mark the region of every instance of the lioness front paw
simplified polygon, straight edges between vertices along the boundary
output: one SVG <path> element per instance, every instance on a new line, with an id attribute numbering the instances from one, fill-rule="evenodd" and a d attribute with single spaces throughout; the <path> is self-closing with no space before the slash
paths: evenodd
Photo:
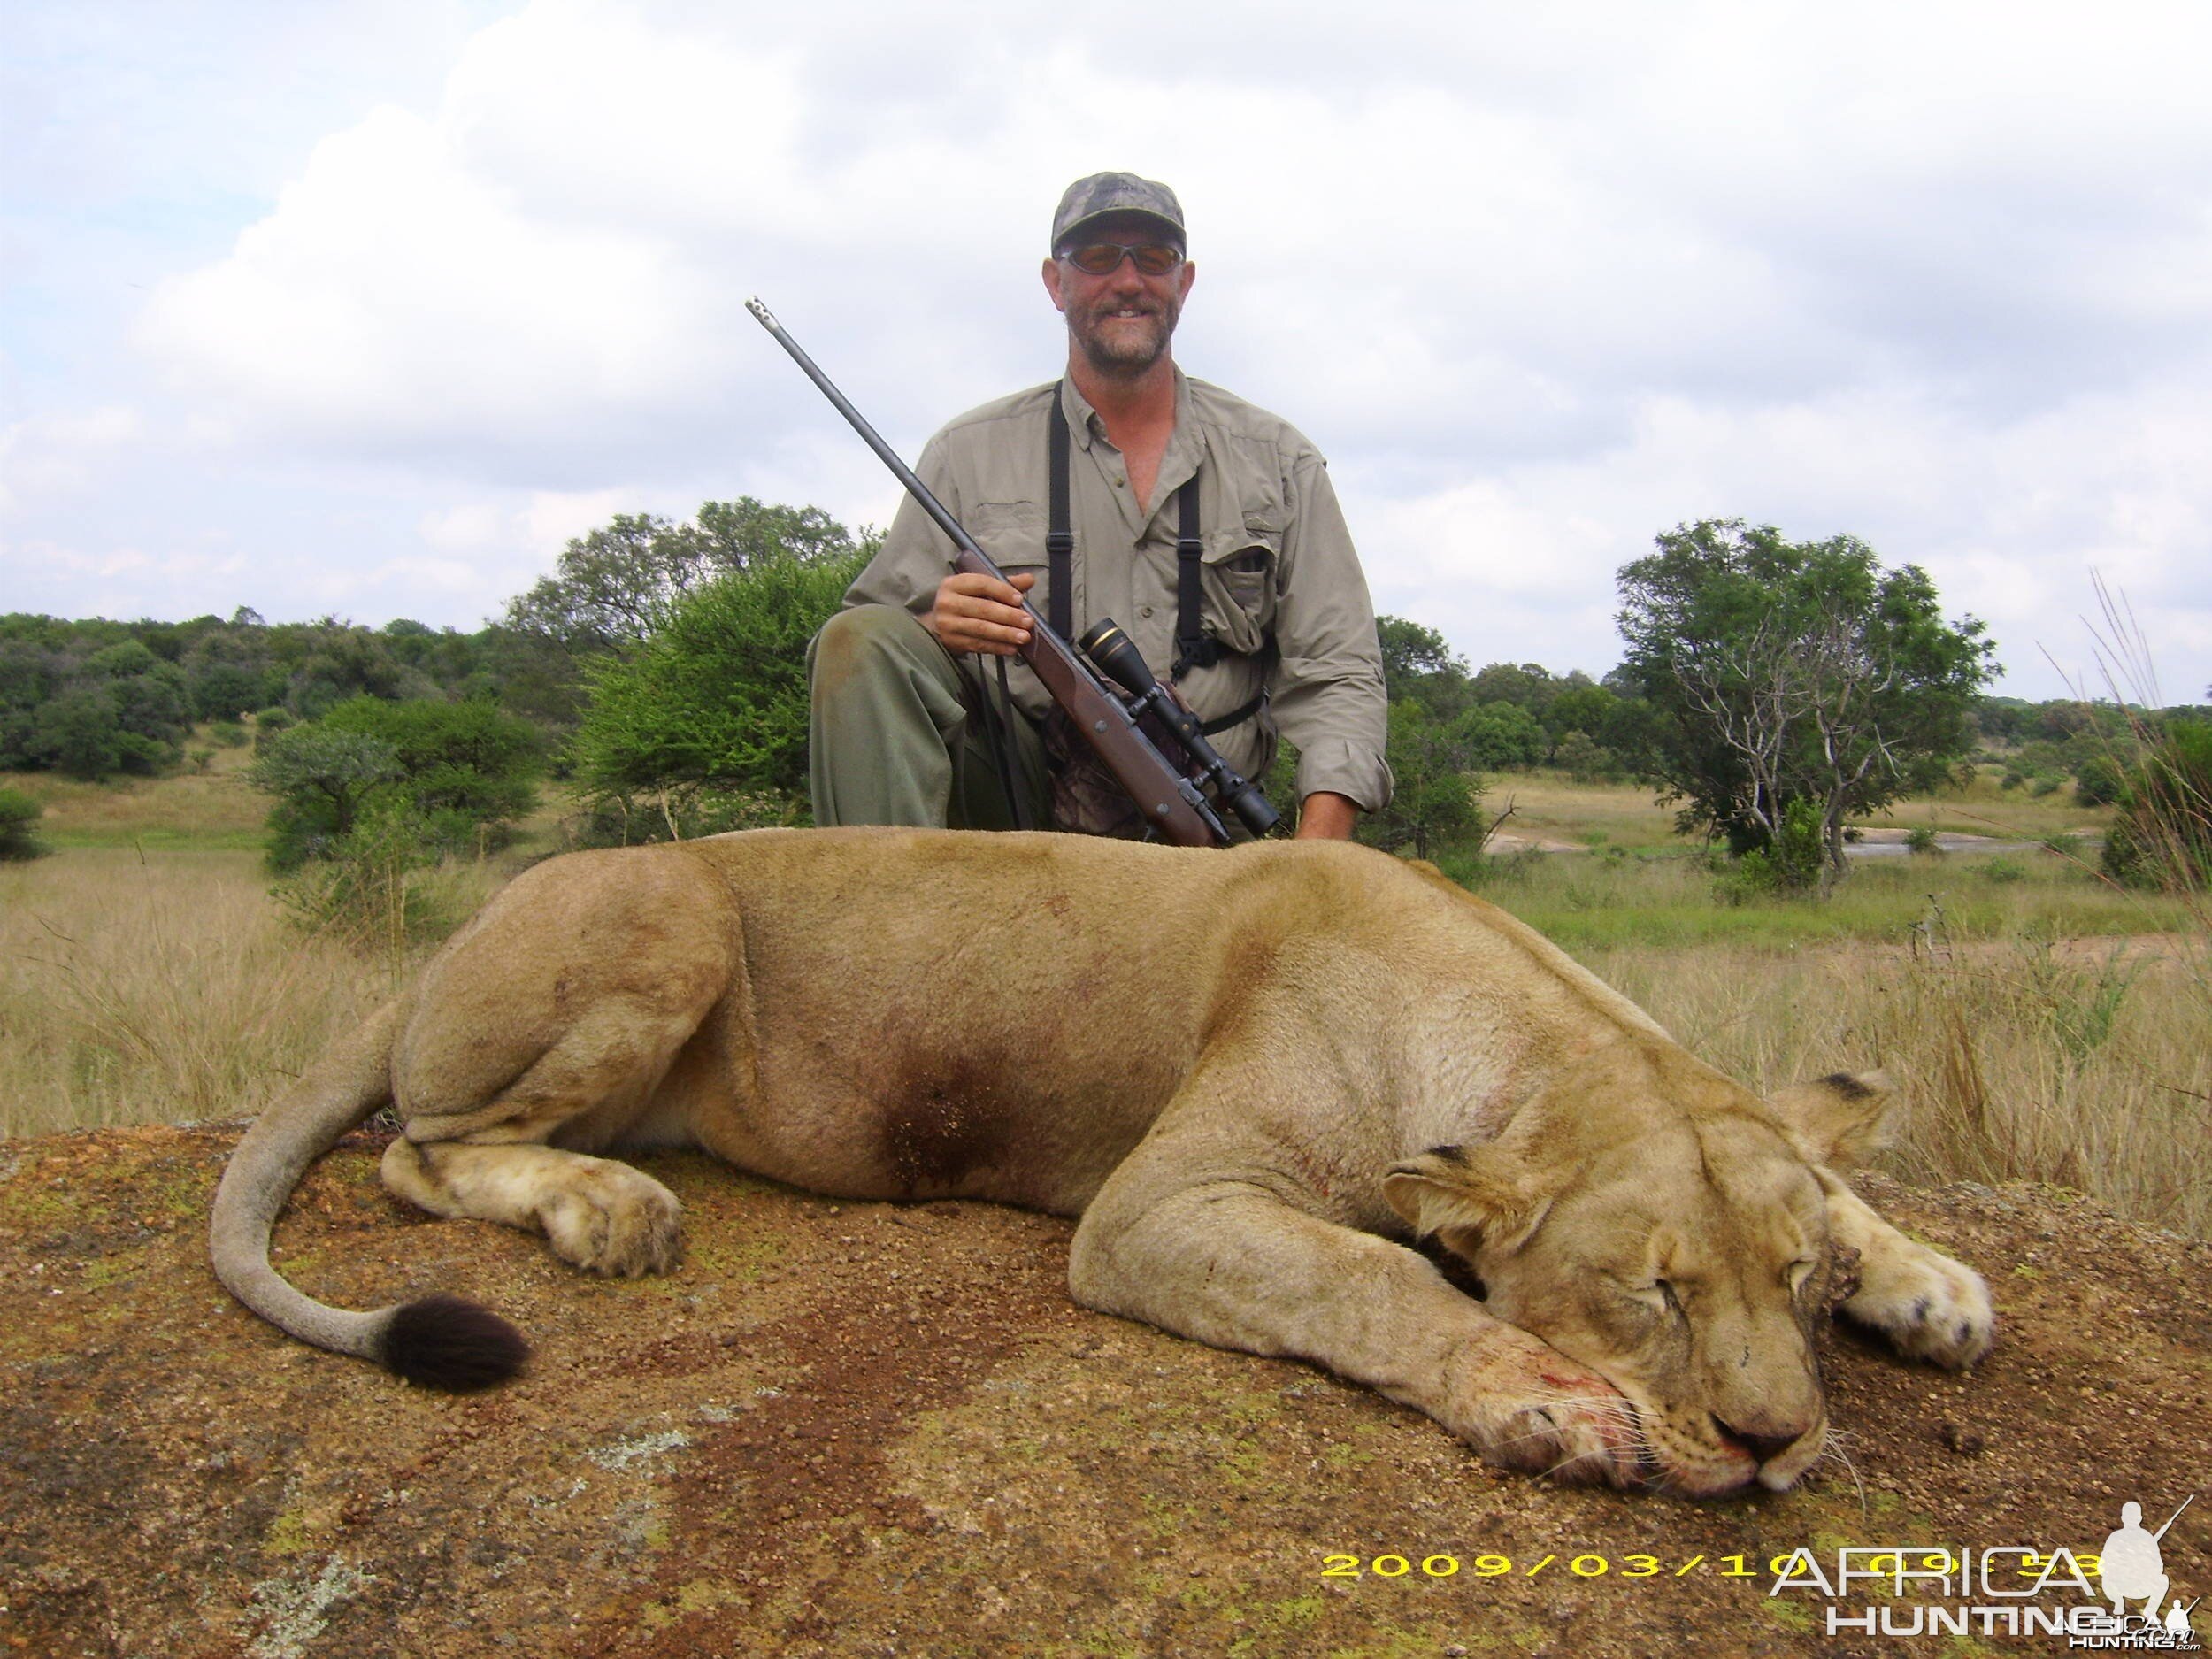
<path id="1" fill-rule="evenodd" d="M 659 1182 L 620 1164 L 595 1161 L 567 1176 L 557 1189 L 539 1200 L 537 1216 L 554 1253 L 582 1269 L 608 1276 L 634 1277 L 672 1270 L 680 1256 L 680 1203 Z"/>
<path id="2" fill-rule="evenodd" d="M 1841 1304 L 1840 1312 L 1855 1322 L 1878 1329 L 1904 1355 L 1955 1370 L 1973 1364 L 1988 1352 L 1993 1339 L 1994 1314 L 1986 1285 L 1978 1273 L 1940 1253 L 1907 1241 L 1904 1248 L 1867 1253 L 1862 1261 L 1860 1290 Z"/>
<path id="3" fill-rule="evenodd" d="M 1634 1410 L 1626 1399 L 1603 1378 L 1525 1333 L 1505 1326 L 1486 1340 L 1463 1372 L 1453 1380 L 1451 1415 L 1446 1423 L 1489 1460 L 1509 1469 L 1548 1476 L 1563 1482 L 1630 1486 L 1638 1477 L 1640 1450 Z"/>

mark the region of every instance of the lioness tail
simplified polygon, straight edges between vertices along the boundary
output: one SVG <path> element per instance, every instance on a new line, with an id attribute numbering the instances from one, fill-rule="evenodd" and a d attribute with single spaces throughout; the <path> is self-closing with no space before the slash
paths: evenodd
<path id="1" fill-rule="evenodd" d="M 530 1351 L 521 1333 L 496 1315 L 455 1296 L 437 1294 L 365 1313 L 335 1309 L 308 1297 L 278 1276 L 268 1260 L 273 1220 L 311 1164 L 391 1098 L 389 1051 L 398 1017 L 396 1005 L 388 1005 L 314 1068 L 291 1093 L 273 1103 L 247 1131 L 225 1171 L 214 1202 L 210 1240 L 214 1269 L 220 1282 L 247 1308 L 297 1338 L 322 1348 L 376 1362 L 409 1381 L 452 1391 L 472 1390 L 496 1384 L 519 1371 Z"/>

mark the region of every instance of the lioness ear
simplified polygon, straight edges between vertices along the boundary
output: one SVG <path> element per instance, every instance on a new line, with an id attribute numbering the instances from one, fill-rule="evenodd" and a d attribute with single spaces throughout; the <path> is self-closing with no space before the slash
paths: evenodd
<path id="1" fill-rule="evenodd" d="M 1894 1085 L 1883 1071 L 1875 1071 L 1856 1074 L 1839 1072 L 1778 1092 L 1769 1103 L 1801 1154 L 1812 1164 L 1833 1166 L 1849 1165 L 1888 1143 L 1884 1123 L 1897 1098 Z"/>
<path id="2" fill-rule="evenodd" d="M 1479 1247 L 1513 1250 L 1532 1233 L 1548 1207 L 1548 1199 L 1533 1194 L 1520 1159 L 1491 1145 L 1473 1147 L 1443 1146 L 1393 1168 L 1382 1181 L 1386 1200 L 1420 1235 L 1435 1234 L 1454 1252 L 1472 1263 Z"/>

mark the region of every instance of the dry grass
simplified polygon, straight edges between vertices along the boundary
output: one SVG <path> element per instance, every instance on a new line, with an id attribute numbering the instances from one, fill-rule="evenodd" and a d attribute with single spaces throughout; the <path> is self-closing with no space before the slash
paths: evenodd
<path id="1" fill-rule="evenodd" d="M 31 864 L 0 867 L 0 1137 L 135 1121 L 182 1121 L 254 1112 L 342 1032 L 388 996 L 408 964 L 360 954 L 333 940 L 304 937 L 267 895 L 267 879 L 256 854 L 77 848 Z"/>
<path id="2" fill-rule="evenodd" d="M 156 779 L 114 779 L 104 783 L 85 782 L 50 772 L 0 773 L 0 787 L 20 790 L 43 804 L 46 812 L 35 827 L 40 839 L 58 848 L 126 847 L 257 849 L 263 845 L 271 798 L 250 788 L 241 775 L 252 758 L 250 747 L 215 748 L 196 736 L 191 748 L 210 750 L 207 766 Z"/>
<path id="3" fill-rule="evenodd" d="M 1485 778 L 1485 820 L 1514 807 L 1500 833 L 1508 836 L 1636 850 L 1679 849 L 1690 845 L 1674 833 L 1675 807 L 1660 807 L 1649 788 L 1631 784 L 1581 784 L 1556 772 L 1502 772 Z M 1964 785 L 1901 800 L 1881 812 L 1850 820 L 1855 825 L 1909 829 L 1926 826 L 1946 832 L 2036 842 L 2053 837 L 2101 834 L 2112 818 L 2111 810 L 2078 804 L 2070 785 L 2039 800 L 2025 789 L 2003 790 L 1994 772 L 1979 772 Z"/>
<path id="4" fill-rule="evenodd" d="M 2070 784 L 2039 799 L 2028 788 L 2002 789 L 1998 772 L 1983 768 L 1964 785 L 1899 801 L 1882 812 L 1857 820 L 1870 826 L 1892 826 L 1909 829 L 1925 826 L 1944 832 L 2033 841 L 2056 837 L 2101 834 L 2114 816 L 2110 808 L 2087 806 L 2078 802 Z"/>
<path id="5" fill-rule="evenodd" d="M 1919 949 L 1852 943 L 1792 951 L 1714 948 L 1688 952 L 1627 947 L 1586 954 L 1587 965 L 1647 1008 L 1679 1041 L 1723 1070 L 1763 1091 L 1829 1072 L 1883 1067 L 1899 1082 L 1906 1106 L 1901 1139 L 1886 1160 L 1899 1173 L 1918 1180 L 2036 1180 L 2086 1192 L 2121 1215 L 2199 1236 L 2212 1236 L 2212 1180 L 2201 1152 L 2212 1131 L 2212 1051 L 2201 981 L 2205 940 L 2187 933 L 2135 941 L 1990 940 Z"/>
<path id="6" fill-rule="evenodd" d="M 1637 849 L 1682 847 L 1673 830 L 1674 809 L 1657 806 L 1651 789 L 1630 784 L 1579 784 L 1560 772 L 1540 771 L 1486 775 L 1483 810 L 1485 823 L 1512 807 L 1512 814 L 1501 826 L 1501 834 L 1533 840 Z"/>
<path id="7" fill-rule="evenodd" d="M 1481 890 L 1566 945 L 1709 1060 L 1758 1087 L 1879 1064 L 1899 1079 L 1909 1111 L 1893 1167 L 1917 1179 L 2038 1179 L 2090 1192 L 2121 1213 L 2199 1235 L 2212 1234 L 2212 1177 L 2200 1154 L 2212 1120 L 2212 932 L 2199 895 L 2153 899 L 2118 893 L 2077 862 L 2027 843 L 1996 858 L 1953 856 L 1867 862 L 1829 903 L 1716 904 L 1712 877 L 1688 856 L 1624 856 L 1624 847 L 1682 847 L 1646 794 L 1540 777 L 1501 780 L 1522 803 L 1518 823 L 1600 852 L 1494 862 Z M 86 1125 L 250 1113 L 391 991 L 417 959 L 303 935 L 273 899 L 257 853 L 264 801 L 235 781 L 238 751 L 221 752 L 210 772 L 109 790 L 39 779 L 56 856 L 0 870 L 0 1137 Z M 2080 809 L 1969 795 L 1953 805 L 2010 815 L 1976 825 L 1932 803 L 1945 826 L 2031 835 L 2086 819 Z M 497 868 L 445 872 L 445 897 L 463 915 L 498 884 Z M 536 839 L 553 840 L 561 801 L 549 795 Z"/>

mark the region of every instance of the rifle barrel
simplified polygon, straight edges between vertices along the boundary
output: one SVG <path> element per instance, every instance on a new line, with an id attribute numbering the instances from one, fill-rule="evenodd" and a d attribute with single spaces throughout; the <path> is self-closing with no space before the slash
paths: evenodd
<path id="1" fill-rule="evenodd" d="M 780 323 L 757 296 L 746 301 L 747 308 L 785 349 L 896 477 L 909 493 L 960 549 L 985 561 L 989 574 L 1002 580 L 1001 573 L 952 515 Z"/>
<path id="2" fill-rule="evenodd" d="M 2154 1541 L 2162 1539 L 2165 1533 L 2193 1501 L 2196 1494 L 2193 1492 L 2185 1498 L 2184 1502 L 2153 1536 Z"/>

